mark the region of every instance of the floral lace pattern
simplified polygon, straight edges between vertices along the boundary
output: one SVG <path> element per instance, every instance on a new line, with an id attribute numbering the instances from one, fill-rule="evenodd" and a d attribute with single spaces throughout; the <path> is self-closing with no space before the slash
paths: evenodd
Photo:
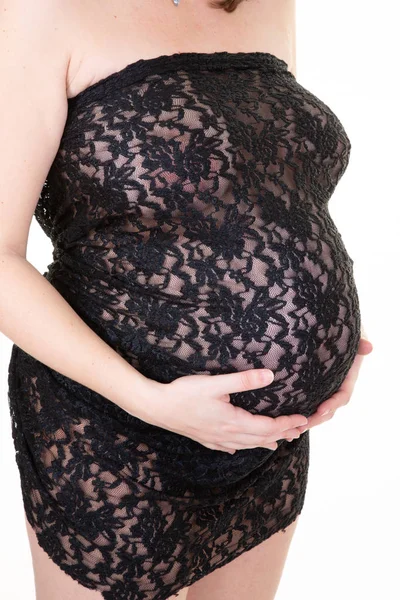
<path id="1" fill-rule="evenodd" d="M 360 332 L 360 313 L 352 261 L 328 210 L 328 202 L 349 162 L 350 141 L 339 119 L 326 104 L 299 84 L 284 61 L 269 53 L 183 53 L 137 61 L 96 83 L 69 100 L 68 116 L 61 142 L 36 207 L 35 216 L 54 246 L 53 261 L 44 275 L 94 331 L 142 374 L 165 384 L 183 375 L 228 373 L 253 368 L 270 367 L 276 375 L 271 386 L 231 395 L 232 402 L 255 414 L 312 414 L 318 405 L 339 389 L 356 355 Z M 276 451 L 259 448 L 238 451 L 233 455 L 209 449 L 186 437 L 141 421 L 90 389 L 42 364 L 14 344 L 9 367 L 9 402 L 25 511 L 42 547 L 63 570 L 86 587 L 100 591 L 106 600 L 164 600 L 288 526 L 299 515 L 304 503 L 309 462 L 309 431 L 292 442 L 280 440 Z"/>

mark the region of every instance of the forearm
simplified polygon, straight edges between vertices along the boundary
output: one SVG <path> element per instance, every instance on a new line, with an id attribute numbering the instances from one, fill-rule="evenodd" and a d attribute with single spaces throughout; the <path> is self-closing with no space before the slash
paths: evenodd
<path id="1" fill-rule="evenodd" d="M 129 413 L 139 416 L 157 383 L 143 376 L 93 331 L 79 316 L 56 289 L 35 267 L 19 254 L 2 252 L 0 256 L 0 330 L 20 348 L 49 367 L 97 392 L 118 405 Z"/>

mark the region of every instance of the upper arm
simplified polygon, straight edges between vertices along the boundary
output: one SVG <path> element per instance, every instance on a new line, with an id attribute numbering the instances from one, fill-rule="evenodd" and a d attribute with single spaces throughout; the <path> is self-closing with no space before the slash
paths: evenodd
<path id="1" fill-rule="evenodd" d="M 59 146 L 67 115 L 66 75 L 69 59 L 61 25 L 61 4 L 56 0 L 37 0 L 31 3 L 24 0 L 0 0 L 0 156 L 0 252 L 11 251 L 25 256 L 30 225 L 42 187 Z"/>

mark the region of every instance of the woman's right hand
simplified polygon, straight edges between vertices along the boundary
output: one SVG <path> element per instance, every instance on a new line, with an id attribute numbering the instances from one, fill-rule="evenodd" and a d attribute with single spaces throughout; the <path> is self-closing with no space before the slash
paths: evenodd
<path id="1" fill-rule="evenodd" d="M 299 438 L 300 433 L 297 428 L 307 423 L 307 418 L 300 414 L 279 416 L 275 418 L 262 415 L 255 415 L 246 410 L 231 404 L 229 394 L 260 388 L 268 385 L 274 380 L 273 372 L 268 369 L 251 369 L 246 371 L 215 375 L 201 374 L 182 376 L 167 384 L 161 384 L 152 380 L 152 398 L 157 397 L 155 415 L 153 401 L 150 415 L 150 402 L 147 409 L 143 406 L 146 413 L 138 416 L 149 423 L 190 438 L 208 448 L 227 452 L 233 454 L 238 449 L 245 449 L 263 447 L 275 450 L 278 445 L 275 440 Z"/>

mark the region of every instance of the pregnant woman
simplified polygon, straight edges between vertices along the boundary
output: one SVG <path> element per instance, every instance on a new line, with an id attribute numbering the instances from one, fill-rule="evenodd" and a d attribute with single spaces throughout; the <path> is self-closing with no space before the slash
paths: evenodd
<path id="1" fill-rule="evenodd" d="M 298 82 L 295 73 L 295 0 L 226 0 L 214 6 L 207 0 L 119 0 L 78 2 L 6 0 L 2 2 L 1 71 L 4 88 L 0 98 L 1 136 L 0 248 L 1 330 L 14 342 L 9 367 L 10 410 L 38 600 L 165 600 L 172 598 L 195 600 L 273 600 L 296 523 L 304 503 L 309 462 L 309 429 L 330 417 L 349 400 L 363 356 L 373 348 L 363 336 L 352 261 L 328 210 L 329 201 L 349 162 L 350 141 L 338 117 L 326 104 Z M 43 275 L 26 260 L 28 232 L 33 215 L 53 244 L 53 260 Z"/>

